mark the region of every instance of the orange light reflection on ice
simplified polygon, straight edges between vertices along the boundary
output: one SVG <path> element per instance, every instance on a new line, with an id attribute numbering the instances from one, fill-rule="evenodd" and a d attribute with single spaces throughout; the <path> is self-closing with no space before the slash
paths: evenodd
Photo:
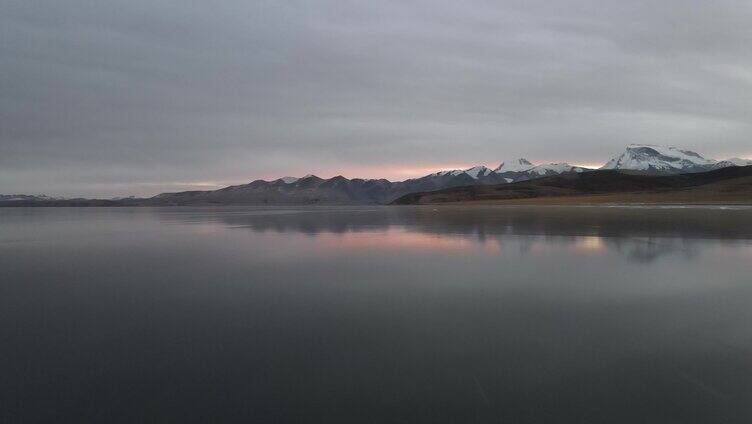
<path id="1" fill-rule="evenodd" d="M 578 237 L 575 242 L 575 249 L 582 251 L 589 251 L 593 252 L 605 250 L 605 246 L 602 238 L 598 236 L 584 236 L 582 237 Z"/>
<path id="2" fill-rule="evenodd" d="M 381 232 L 320 233 L 316 235 L 317 241 L 326 248 L 333 249 L 382 250 L 442 251 L 455 252 L 476 248 L 486 249 L 497 253 L 501 249 L 495 240 L 481 241 L 468 235 L 452 236 L 389 229 Z"/>

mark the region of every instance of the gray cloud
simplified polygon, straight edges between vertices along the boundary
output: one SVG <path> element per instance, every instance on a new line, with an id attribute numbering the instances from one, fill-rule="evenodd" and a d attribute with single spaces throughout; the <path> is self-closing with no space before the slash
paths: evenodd
<path id="1" fill-rule="evenodd" d="M 225 1 L 218 4 L 181 0 L 94 1 L 8 0 L 0 9 L 0 192 L 97 195 L 147 194 L 188 188 L 201 182 L 221 184 L 282 175 L 360 173 L 368 176 L 444 164 L 489 164 L 521 155 L 535 161 L 603 162 L 631 142 L 680 145 L 716 158 L 752 154 L 752 52 L 752 8 L 746 1 L 507 1 L 503 2 L 371 1 Z"/>

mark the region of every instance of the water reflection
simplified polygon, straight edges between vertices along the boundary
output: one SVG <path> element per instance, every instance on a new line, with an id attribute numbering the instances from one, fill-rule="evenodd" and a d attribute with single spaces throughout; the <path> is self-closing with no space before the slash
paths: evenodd
<path id="1" fill-rule="evenodd" d="M 249 230 L 257 234 L 266 233 L 307 235 L 316 239 L 316 248 L 331 251 L 339 249 L 438 251 L 484 250 L 493 253 L 516 251 L 522 254 L 541 252 L 553 246 L 570 249 L 585 254 L 596 254 L 611 250 L 636 263 L 649 263 L 662 257 L 673 256 L 691 261 L 699 254 L 698 243 L 746 248 L 752 238 L 752 209 L 743 207 L 729 208 L 716 207 L 675 209 L 663 208 L 568 207 L 477 207 L 469 208 L 447 207 L 312 208 L 279 209 L 259 208 L 187 209 L 153 209 L 154 213 L 164 222 L 190 223 L 207 232 L 218 227 Z"/>
<path id="2" fill-rule="evenodd" d="M 739 207 L 734 209 L 708 208 L 676 209 L 653 208 L 575 207 L 441 207 L 321 208 L 292 209 L 238 208 L 208 209 L 152 209 L 164 220 L 208 222 L 219 221 L 230 226 L 245 227 L 258 231 L 295 232 L 305 233 L 361 231 L 399 225 L 430 233 L 475 235 L 482 237 L 487 234 L 546 235 L 590 235 L 622 237 L 646 236 L 655 237 L 666 236 L 735 239 L 752 238 L 752 208 Z"/>

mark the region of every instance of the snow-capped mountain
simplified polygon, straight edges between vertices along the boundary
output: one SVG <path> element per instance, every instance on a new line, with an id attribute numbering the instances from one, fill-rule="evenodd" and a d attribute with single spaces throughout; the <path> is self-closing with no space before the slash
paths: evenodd
<path id="1" fill-rule="evenodd" d="M 455 170 L 449 170 L 439 171 L 428 175 L 425 177 L 432 177 L 451 176 L 457 176 L 464 173 L 466 171 L 458 169 L 457 169 Z"/>
<path id="2" fill-rule="evenodd" d="M 739 158 L 732 158 L 720 161 L 706 158 L 695 152 L 670 146 L 640 145 L 634 144 L 627 146 L 627 150 L 609 161 L 600 169 L 645 171 L 663 173 L 686 173 L 701 172 L 733 166 L 752 166 L 752 160 Z"/>
<path id="3" fill-rule="evenodd" d="M 504 162 L 493 171 L 485 166 L 477 166 L 467 169 L 460 169 L 440 171 L 428 175 L 417 180 L 436 178 L 459 177 L 463 176 L 468 177 L 478 183 L 487 184 L 509 183 L 547 176 L 575 172 L 582 172 L 587 169 L 570 165 L 566 163 L 545 164 L 535 165 L 525 159 L 519 159 L 509 162 Z"/>
<path id="4" fill-rule="evenodd" d="M 472 178 L 475 179 L 481 178 L 489 175 L 489 174 L 493 171 L 488 168 L 484 166 L 476 166 L 463 171 L 467 174 Z"/>
<path id="5" fill-rule="evenodd" d="M 523 158 L 520 158 L 513 161 L 503 162 L 493 171 L 497 173 L 512 172 L 523 172 L 529 170 L 535 166 L 527 160 Z"/>
<path id="6" fill-rule="evenodd" d="M 580 173 L 585 171 L 588 169 L 580 167 L 574 166 L 567 163 L 552 163 L 550 164 L 544 164 L 535 166 L 525 172 L 529 173 L 528 174 L 541 176 L 556 175 L 566 173 Z"/>
<path id="7" fill-rule="evenodd" d="M 727 159 L 721 162 L 726 162 L 731 164 L 734 166 L 748 166 L 752 165 L 752 160 L 748 159 L 738 158 L 737 157 L 733 158 Z"/>
<path id="8" fill-rule="evenodd" d="M 574 166 L 567 163 L 555 163 L 535 165 L 524 158 L 520 158 L 513 161 L 500 163 L 502 164 L 493 171 L 503 177 L 505 182 L 514 182 L 547 176 L 556 175 L 567 173 L 578 173 L 588 170 L 585 168 Z"/>
<path id="9" fill-rule="evenodd" d="M 714 169 L 718 169 L 726 167 L 737 166 L 752 166 L 752 160 L 748 159 L 744 159 L 735 157 L 720 161 L 716 163 L 711 167 Z"/>
<path id="10" fill-rule="evenodd" d="M 684 172 L 708 169 L 718 162 L 711 159 L 707 159 L 692 151 L 679 149 L 675 147 L 633 144 L 626 147 L 626 151 L 615 157 L 606 163 L 601 169 L 629 170 L 673 172 Z"/>
<path id="11" fill-rule="evenodd" d="M 462 170 L 462 169 L 449 170 L 441 171 L 430 174 L 425 177 L 435 177 L 454 176 L 458 176 L 462 174 L 466 174 L 470 177 L 475 180 L 487 176 L 493 172 L 489 168 L 482 166 L 477 166 L 467 169 Z"/>

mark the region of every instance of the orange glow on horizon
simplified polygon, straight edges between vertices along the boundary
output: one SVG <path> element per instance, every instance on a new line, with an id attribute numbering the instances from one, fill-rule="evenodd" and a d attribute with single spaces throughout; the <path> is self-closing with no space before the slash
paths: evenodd
<path id="1" fill-rule="evenodd" d="M 462 169 L 466 169 L 483 164 L 451 163 L 441 163 L 443 164 L 421 165 L 402 165 L 368 166 L 346 167 L 334 172 L 328 170 L 308 171 L 309 173 L 325 179 L 340 175 L 350 179 L 356 178 L 371 179 L 380 179 L 384 178 L 393 181 L 399 181 L 414 178 L 418 178 L 435 172 L 449 170 Z M 268 176 L 261 178 L 270 181 L 280 178 L 285 175 L 273 176 Z M 484 165 L 493 170 L 498 164 L 493 166 Z M 291 176 L 301 177 L 304 175 L 292 175 Z"/>
<path id="2" fill-rule="evenodd" d="M 462 170 L 471 168 L 475 166 L 485 166 L 490 169 L 495 169 L 501 162 L 495 164 L 481 163 L 442 163 L 426 165 L 411 165 L 403 164 L 376 166 L 356 166 L 346 167 L 334 171 L 321 169 L 308 171 L 306 174 L 312 174 L 325 179 L 331 178 L 338 175 L 341 175 L 349 179 L 357 178 L 370 179 L 387 179 L 391 181 L 400 181 L 413 178 L 419 178 L 436 172 L 450 170 L 462 169 Z M 571 165 L 592 169 L 598 169 L 603 166 L 603 162 L 596 164 L 573 164 Z M 269 175 L 261 178 L 268 181 L 275 180 L 285 175 Z M 534 162 L 535 165 L 554 162 Z M 301 177 L 304 175 L 296 175 L 290 174 L 292 176 Z"/>

